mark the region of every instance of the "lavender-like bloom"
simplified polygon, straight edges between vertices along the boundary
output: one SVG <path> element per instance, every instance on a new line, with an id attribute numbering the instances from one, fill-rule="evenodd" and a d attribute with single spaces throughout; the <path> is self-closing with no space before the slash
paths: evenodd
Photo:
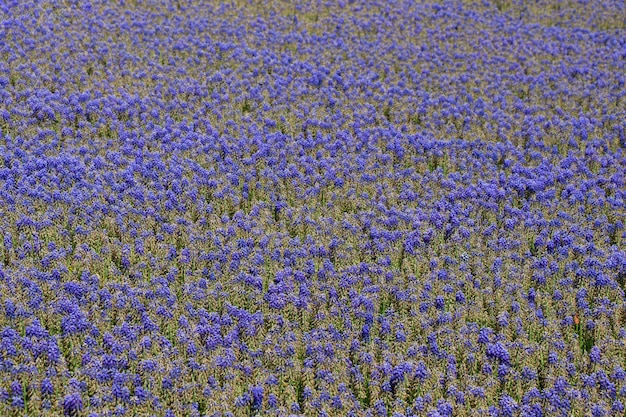
<path id="1" fill-rule="evenodd" d="M 50 379 L 48 378 L 44 378 L 41 383 L 40 388 L 41 395 L 45 397 L 52 396 L 54 392 L 54 388 L 52 383 Z"/>
<path id="2" fill-rule="evenodd" d="M 601 360 L 601 353 L 600 349 L 596 346 L 593 346 L 589 354 L 590 360 L 593 363 L 599 363 Z"/>
<path id="3" fill-rule="evenodd" d="M 491 343 L 487 345 L 486 356 L 489 358 L 497 360 L 500 363 L 506 365 L 510 365 L 510 356 L 508 351 L 505 347 L 500 341 L 495 343 Z"/>
<path id="4" fill-rule="evenodd" d="M 251 408 L 253 411 L 257 411 L 261 410 L 263 401 L 264 394 L 264 390 L 263 387 L 257 386 L 250 388 L 250 392 L 252 397 Z"/>
<path id="5" fill-rule="evenodd" d="M 65 417 L 77 417 L 82 410 L 83 406 L 81 395 L 77 393 L 73 393 L 65 396 L 62 402 L 62 406 Z"/>

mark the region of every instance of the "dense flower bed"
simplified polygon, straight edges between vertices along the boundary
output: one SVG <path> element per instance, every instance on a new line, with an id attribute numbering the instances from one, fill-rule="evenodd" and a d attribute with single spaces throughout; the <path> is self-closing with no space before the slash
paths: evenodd
<path id="1" fill-rule="evenodd" d="M 623 1 L 511 0 L 417 3 L 413 1 L 209 2 L 194 0 L 7 1 L 0 6 L 0 416 L 471 416 L 624 415 L 626 399 L 626 207 L 626 7 Z"/>

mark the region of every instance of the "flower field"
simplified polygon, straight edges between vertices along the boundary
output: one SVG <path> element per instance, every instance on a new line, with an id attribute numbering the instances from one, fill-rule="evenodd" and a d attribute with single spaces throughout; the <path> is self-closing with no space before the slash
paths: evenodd
<path id="1" fill-rule="evenodd" d="M 626 8 L 624 0 L 448 0 L 428 3 L 405 0 L 280 1 L 120 0 L 7 0 L 0 3 L 0 416 L 290 417 L 623 416 L 626 411 Z"/>

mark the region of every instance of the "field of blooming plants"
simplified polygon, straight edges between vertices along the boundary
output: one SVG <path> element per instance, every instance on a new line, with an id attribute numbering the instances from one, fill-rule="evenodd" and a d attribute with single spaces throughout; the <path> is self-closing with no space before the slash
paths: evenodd
<path id="1" fill-rule="evenodd" d="M 363 1 L 234 1 L 222 3 L 193 0 L 3 0 L 0 11 L 0 416 L 155 416 L 159 417 L 342 416 L 395 417 L 506 416 L 623 416 L 626 406 L 626 6 L 623 0 Z"/>

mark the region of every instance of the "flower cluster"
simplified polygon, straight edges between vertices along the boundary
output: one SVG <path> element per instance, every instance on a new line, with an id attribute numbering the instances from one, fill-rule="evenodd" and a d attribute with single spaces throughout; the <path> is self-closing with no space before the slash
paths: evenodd
<path id="1" fill-rule="evenodd" d="M 170 0 L 10 1 L 0 3 L 0 413 L 4 416 L 394 416 L 464 416 L 625 415 L 626 389 L 626 12 L 624 1 L 608 0 L 591 7 L 588 2 L 499 0 L 280 2 Z"/>

